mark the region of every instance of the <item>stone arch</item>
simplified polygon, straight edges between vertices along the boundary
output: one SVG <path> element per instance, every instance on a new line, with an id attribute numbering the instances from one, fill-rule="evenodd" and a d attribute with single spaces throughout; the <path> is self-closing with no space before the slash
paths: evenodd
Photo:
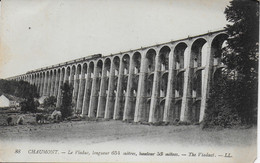
<path id="1" fill-rule="evenodd" d="M 220 53 L 222 53 L 222 49 L 224 45 L 226 40 L 227 40 L 228 36 L 226 33 L 221 33 L 217 35 L 213 38 L 211 45 L 211 54 L 213 57 L 213 64 L 214 66 L 219 65 L 221 65 L 222 54 Z"/>
<path id="2" fill-rule="evenodd" d="M 67 82 L 69 82 L 69 75 L 70 77 L 71 67 L 69 66 L 67 66 L 65 71 L 64 78 L 64 83 Z"/>
<path id="3" fill-rule="evenodd" d="M 94 77 L 92 82 L 91 99 L 91 104 L 93 104 L 89 107 L 93 110 L 92 111 L 90 115 L 91 116 L 97 117 L 98 97 L 99 99 L 100 94 L 100 90 L 102 74 L 103 67 L 104 65 L 103 66 L 103 61 L 104 60 L 100 59 L 96 62 L 96 64 L 94 72 Z"/>
<path id="4" fill-rule="evenodd" d="M 208 41 L 203 38 L 197 38 L 193 43 L 191 49 L 191 54 L 192 54 L 191 58 L 192 66 L 194 69 L 192 81 L 192 97 L 195 98 L 200 98 L 201 96 L 203 87 L 205 82 L 205 77 L 204 79 L 205 73 L 204 67 L 206 64 L 207 53 Z"/>
<path id="5" fill-rule="evenodd" d="M 80 84 L 81 75 L 83 74 L 81 74 L 82 70 L 82 65 L 80 64 L 75 65 L 76 69 L 75 69 L 73 86 L 74 90 L 73 88 L 73 94 L 72 101 L 74 105 L 74 109 L 78 114 L 79 112 L 79 110 L 77 110 L 77 102 L 79 90 Z"/>
<path id="6" fill-rule="evenodd" d="M 159 53 L 159 57 L 160 71 L 165 71 L 169 70 L 169 55 L 171 51 L 170 47 L 166 46 L 164 46 L 160 49 Z"/>
<path id="7" fill-rule="evenodd" d="M 119 73 L 120 69 L 119 71 L 120 65 L 120 58 L 117 56 L 116 55 L 113 59 L 114 69 L 114 83 L 113 81 L 114 85 L 114 88 L 113 93 L 114 91 L 113 95 L 115 96 L 117 92 L 118 80 Z"/>
<path id="8" fill-rule="evenodd" d="M 94 65 L 95 65 L 93 61 L 89 63 L 89 68 L 90 78 L 93 79 L 94 77 Z"/>
<path id="9" fill-rule="evenodd" d="M 72 65 L 71 72 L 69 75 L 70 75 L 69 80 L 70 85 L 72 85 L 74 87 L 74 83 L 76 72 L 76 67 L 77 69 L 76 65 Z M 76 88 L 72 88 L 74 89 Z"/>
<path id="10" fill-rule="evenodd" d="M 96 65 L 95 69 L 96 68 L 97 73 L 97 77 L 100 78 L 102 77 L 102 71 L 103 65 L 103 61 L 101 59 L 97 61 Z"/>
<path id="11" fill-rule="evenodd" d="M 191 51 L 192 57 L 191 55 L 192 63 L 192 67 L 194 67 L 194 68 L 203 66 L 203 59 L 205 58 L 202 58 L 206 55 L 203 50 L 203 49 L 205 46 L 203 45 L 206 45 L 207 41 L 203 38 L 200 38 L 196 39 L 192 44 Z"/>
<path id="12" fill-rule="evenodd" d="M 126 100 L 126 96 L 128 81 L 129 70 L 130 64 L 130 58 L 129 54 L 124 54 L 122 58 L 121 64 L 122 62 L 123 75 L 121 83 L 122 87 L 120 94 L 122 95 L 119 100 L 120 105 L 119 103 L 118 119 L 122 119 L 123 118 L 123 114 L 125 109 L 125 105 L 124 105 Z"/>
<path id="13" fill-rule="evenodd" d="M 120 60 L 121 59 L 117 56 L 116 55 L 113 59 L 113 61 L 115 72 L 115 76 L 118 76 L 119 74 Z"/>
<path id="14" fill-rule="evenodd" d="M 111 72 L 110 73 L 111 65 L 111 59 L 110 58 L 106 58 L 104 62 L 104 74 L 105 72 L 104 76 L 109 77 Z"/>
<path id="15" fill-rule="evenodd" d="M 184 63 L 187 63 L 187 56 L 185 55 L 185 51 L 187 51 L 187 49 L 188 45 L 186 43 L 182 42 L 181 42 L 177 44 L 174 50 L 175 60 L 176 64 L 175 62 L 175 69 L 182 69 L 186 67 L 186 64 Z"/>
<path id="16" fill-rule="evenodd" d="M 155 65 L 156 51 L 153 49 L 149 49 L 146 54 L 147 64 L 147 66 L 148 70 L 147 68 L 148 73 L 154 72 L 155 70 Z"/>
<path id="17" fill-rule="evenodd" d="M 80 77 L 82 69 L 82 65 L 80 64 L 78 64 L 76 70 L 76 72 L 79 76 Z"/>
<path id="18" fill-rule="evenodd" d="M 134 115 L 135 111 L 136 101 L 138 89 L 139 80 L 139 76 L 141 64 L 141 53 L 139 52 L 135 52 L 132 57 L 133 70 L 131 71 L 132 75 L 131 81 L 128 81 L 131 83 L 128 83 L 130 90 L 128 107 L 127 114 L 128 119 L 134 119 Z"/>
<path id="19" fill-rule="evenodd" d="M 128 75 L 129 74 L 130 60 L 130 56 L 127 54 L 125 54 L 122 58 L 123 72 L 124 75 Z"/>
<path id="20" fill-rule="evenodd" d="M 56 71 L 56 76 L 54 90 L 53 94 L 56 98 L 57 97 L 59 88 L 59 84 L 61 79 L 60 80 L 61 74 L 61 68 L 57 68 Z"/>
<path id="21" fill-rule="evenodd" d="M 56 74 L 56 69 L 53 69 L 52 71 L 51 84 L 50 92 L 50 96 L 53 96 L 55 86 L 55 82 L 57 73 Z"/>
<path id="22" fill-rule="evenodd" d="M 88 64 L 87 63 L 83 63 L 82 68 L 82 75 L 84 75 L 83 79 L 85 79 L 86 75 L 88 72 Z"/>
<path id="23" fill-rule="evenodd" d="M 98 109 L 98 115 L 96 116 L 100 117 L 104 117 L 105 113 L 105 109 L 107 101 L 108 90 L 109 86 L 109 81 L 111 70 L 111 60 L 110 58 L 106 58 L 104 61 L 103 73 L 101 81 L 100 92 L 99 96 Z"/>
<path id="24" fill-rule="evenodd" d="M 132 57 L 133 61 L 134 69 L 134 74 L 138 74 L 140 72 L 141 62 L 141 56 L 140 52 L 135 52 Z"/>

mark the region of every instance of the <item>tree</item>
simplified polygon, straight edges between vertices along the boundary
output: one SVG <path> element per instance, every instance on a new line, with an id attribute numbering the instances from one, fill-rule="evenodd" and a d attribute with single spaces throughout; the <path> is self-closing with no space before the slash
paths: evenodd
<path id="1" fill-rule="evenodd" d="M 39 104 L 39 102 L 34 100 L 33 98 L 29 98 L 24 101 L 20 103 L 21 107 L 21 111 L 26 112 L 36 112 L 37 108 Z"/>
<path id="2" fill-rule="evenodd" d="M 214 79 L 212 87 L 210 91 L 210 96 L 208 100 L 208 106 L 205 114 L 204 127 L 213 126 L 231 127 L 231 126 L 239 124 L 249 124 L 256 123 L 257 116 L 258 80 L 258 67 L 259 25 L 259 2 L 251 0 L 232 0 L 225 10 L 226 18 L 230 23 L 226 27 L 227 33 L 229 36 L 227 40 L 227 46 L 223 48 L 223 52 L 222 53 L 223 57 L 222 61 L 227 67 L 221 71 L 220 76 Z"/>
<path id="3" fill-rule="evenodd" d="M 60 110 L 62 114 L 62 117 L 63 119 L 68 117 L 71 116 L 73 111 L 72 106 L 72 100 L 73 86 L 68 84 L 66 81 L 62 86 L 61 89 L 61 96 L 62 100 Z"/>
<path id="4" fill-rule="evenodd" d="M 235 79 L 229 76 L 230 72 L 226 72 L 229 70 L 224 68 L 219 70 L 218 71 L 218 75 L 214 79 L 210 92 L 209 98 L 207 102 L 207 108 L 205 111 L 205 115 L 203 124 L 203 128 L 205 128 L 219 126 L 226 128 L 241 124 L 241 119 L 238 113 L 237 108 L 237 104 L 239 104 L 239 102 L 243 97 L 238 94 L 237 95 L 239 88 L 238 90 L 239 85 Z"/>
<path id="5" fill-rule="evenodd" d="M 0 92 L 3 93 L 9 94 L 14 96 L 24 98 L 26 99 L 31 98 L 35 98 L 39 97 L 36 86 L 32 85 L 29 83 L 25 81 L 16 81 L 10 80 L 12 81 L 1 79 L 0 82 Z"/>
<path id="6" fill-rule="evenodd" d="M 225 10 L 226 18 L 230 23 L 226 27 L 227 33 L 229 37 L 227 41 L 227 46 L 223 52 L 224 59 L 223 60 L 226 65 L 231 69 L 235 69 L 239 73 L 243 75 L 251 80 L 257 78 L 258 74 L 257 69 L 258 71 L 258 64 L 259 30 L 259 2 L 252 0 L 234 0 L 230 2 L 230 6 L 227 6 Z"/>
<path id="7" fill-rule="evenodd" d="M 241 118 L 243 123 L 251 123 L 255 121 L 253 117 L 256 112 L 258 93 L 258 75 L 259 35 L 259 2 L 252 0 L 234 0 L 230 2 L 230 5 L 225 10 L 226 18 L 231 24 L 227 25 L 226 29 L 229 36 L 227 40 L 227 47 L 224 48 L 223 53 L 223 62 L 227 65 L 228 69 L 236 71 L 236 85 L 238 85 L 236 92 L 236 98 L 241 98 L 241 100 L 237 101 L 238 103 L 236 108 Z"/>
<path id="8" fill-rule="evenodd" d="M 37 107 L 39 106 L 38 102 L 33 99 L 39 97 L 36 86 L 29 83 L 25 81 L 18 81 L 10 80 L 12 81 L 1 79 L 0 82 L 0 92 L 3 93 L 8 94 L 25 99 L 22 103 L 21 101 L 21 110 L 25 112 L 29 111 L 30 112 L 35 112 Z"/>

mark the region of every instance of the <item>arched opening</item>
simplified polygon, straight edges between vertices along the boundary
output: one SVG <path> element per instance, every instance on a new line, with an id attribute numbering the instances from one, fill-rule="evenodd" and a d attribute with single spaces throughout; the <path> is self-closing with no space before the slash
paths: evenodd
<path id="1" fill-rule="evenodd" d="M 100 90 L 101 82 L 102 72 L 103 64 L 102 60 L 99 60 L 97 63 L 95 69 L 96 67 L 96 84 L 95 82 L 96 86 L 95 84 L 96 87 L 91 89 L 95 89 L 94 92 L 96 94 L 90 95 L 94 98 L 92 99 L 93 101 L 93 114 L 96 118 L 97 117 L 97 113 L 98 99 L 100 95 Z"/>
<path id="2" fill-rule="evenodd" d="M 105 71 L 104 77 L 109 77 L 110 76 L 110 72 L 111 62 L 109 58 L 108 57 L 105 61 L 104 66 L 104 73 Z"/>
<path id="3" fill-rule="evenodd" d="M 86 80 L 88 71 L 88 67 L 87 63 L 84 63 L 82 67 L 82 72 L 81 76 L 83 87 L 83 91 L 85 88 Z"/>
<path id="4" fill-rule="evenodd" d="M 142 109 L 144 109 L 143 112 L 143 120 L 146 122 L 148 122 L 149 118 L 149 114 L 150 110 L 151 99 L 149 97 L 146 102 L 146 104 L 145 108 Z"/>
<path id="5" fill-rule="evenodd" d="M 48 89 L 49 83 L 50 73 L 51 72 L 47 71 L 46 75 L 45 79 L 46 78 L 45 82 L 44 85 L 45 83 L 44 90 L 44 96 L 48 96 Z"/>
<path id="6" fill-rule="evenodd" d="M 165 103 L 165 99 L 161 100 L 161 102 L 159 104 L 159 108 L 158 106 L 155 110 L 155 118 L 156 122 L 162 122 L 163 121 L 164 111 Z"/>
<path id="7" fill-rule="evenodd" d="M 206 61 L 207 49 L 207 41 L 205 39 L 201 38 L 200 38 L 196 40 L 195 40 L 193 44 L 192 45 L 191 51 L 192 57 L 191 55 L 192 59 L 192 65 L 194 68 L 201 67 L 205 66 Z"/>
<path id="8" fill-rule="evenodd" d="M 147 66 L 148 70 L 147 68 L 148 73 L 154 72 L 155 70 L 155 63 L 156 51 L 153 49 L 149 49 L 146 54 L 147 64 Z"/>
<path id="9" fill-rule="evenodd" d="M 201 100 L 199 100 L 195 101 L 192 105 L 191 118 L 190 118 L 193 123 L 195 123 L 199 122 L 200 114 Z"/>
<path id="10" fill-rule="evenodd" d="M 50 95 L 53 96 L 54 94 L 55 85 L 57 74 L 57 70 L 55 70 L 57 69 L 53 70 L 53 74 L 51 82 L 51 88 Z"/>
<path id="11" fill-rule="evenodd" d="M 168 46 L 165 46 L 161 48 L 159 52 L 159 57 L 160 71 L 165 71 L 169 70 L 169 54 L 171 50 Z"/>
<path id="12" fill-rule="evenodd" d="M 111 107 L 107 109 L 109 109 L 109 118 L 112 118 L 114 114 L 115 101 L 116 93 L 117 93 L 118 79 L 120 64 L 120 58 L 117 56 L 116 55 L 113 59 L 112 63 L 114 68 L 114 76 L 111 80 L 112 83 L 110 83 L 111 85 L 111 89 L 112 93 L 111 96 L 111 100 L 112 102 L 110 104 Z"/>
<path id="13" fill-rule="evenodd" d="M 178 73 L 177 76 L 176 84 L 175 95 L 176 98 L 182 97 L 183 95 L 184 80 L 184 71 L 182 71 Z"/>
<path id="14" fill-rule="evenodd" d="M 76 74 L 78 75 L 77 78 L 77 79 L 81 78 L 81 70 L 82 72 L 81 68 L 81 64 L 78 64 L 77 66 L 77 70 Z"/>
<path id="15" fill-rule="evenodd" d="M 68 66 L 66 70 L 65 75 L 64 83 L 69 81 L 70 72 L 71 70 L 69 66 Z"/>
<path id="16" fill-rule="evenodd" d="M 147 97 L 149 97 L 149 99 L 152 95 L 153 82 L 154 78 L 153 80 L 154 76 L 154 74 L 150 74 L 148 77 L 147 84 Z"/>
<path id="17" fill-rule="evenodd" d="M 182 42 L 180 43 L 176 46 L 174 50 L 175 60 L 176 64 L 175 62 L 175 69 L 181 69 L 186 68 L 187 64 L 187 54 L 185 54 L 185 52 L 187 53 L 187 44 L 186 44 Z"/>
<path id="18" fill-rule="evenodd" d="M 177 102 L 175 104 L 173 111 L 173 118 L 175 122 L 178 122 L 180 120 L 181 108 L 182 100 L 177 100 Z"/>
<path id="19" fill-rule="evenodd" d="M 111 68 L 111 61 L 108 57 L 106 60 L 105 58 L 104 65 L 103 76 L 102 83 L 103 81 L 102 86 L 99 99 L 100 100 L 98 106 L 99 104 L 99 115 L 97 116 L 101 117 L 104 117 L 105 113 L 105 109 L 107 100 L 108 90 L 109 84 L 109 80 Z"/>
<path id="20" fill-rule="evenodd" d="M 168 78 L 168 72 L 167 72 L 163 74 L 161 78 L 160 87 L 160 96 L 161 98 L 165 98 L 167 94 L 167 90 Z"/>
<path id="21" fill-rule="evenodd" d="M 197 98 L 201 97 L 201 92 L 203 89 L 204 84 L 205 80 L 204 76 L 205 72 L 204 68 L 206 64 L 207 54 L 207 50 L 208 44 L 206 40 L 202 38 L 198 38 L 192 45 L 191 51 L 192 57 L 192 65 L 195 69 L 194 70 L 192 90 L 192 96 L 193 98 Z"/>
<path id="22" fill-rule="evenodd" d="M 89 115 L 89 106 L 90 98 L 92 90 L 93 81 L 94 75 L 94 63 L 92 62 L 90 62 L 88 66 L 89 66 L 87 69 L 87 64 L 84 64 L 85 70 L 86 70 L 85 73 L 87 74 L 85 78 L 85 89 L 84 98 L 84 102 L 83 106 L 85 114 L 88 115 Z"/>
<path id="23" fill-rule="evenodd" d="M 70 74 L 69 81 L 69 82 L 73 87 L 74 90 L 75 88 L 74 87 L 74 83 L 76 71 L 76 67 L 77 66 L 73 65 L 71 70 L 72 70 Z"/>
<path id="24" fill-rule="evenodd" d="M 215 37 L 212 42 L 211 47 L 211 54 L 213 57 L 213 65 L 215 66 L 219 65 L 223 65 L 222 60 L 223 56 L 222 55 L 222 49 L 227 46 L 227 41 L 226 41 L 228 37 L 228 35 L 223 33 L 221 34 L 220 34 L 216 36 Z"/>
<path id="25" fill-rule="evenodd" d="M 75 78 L 74 84 L 73 97 L 73 101 L 75 108 L 77 105 L 77 103 L 78 93 L 80 85 L 79 86 L 80 81 L 82 68 L 81 69 L 81 64 L 78 64 L 76 68 L 76 71 L 74 77 L 75 75 L 74 80 Z"/>
<path id="26" fill-rule="evenodd" d="M 57 69 L 56 72 L 55 86 L 54 89 L 54 95 L 56 98 L 58 93 L 59 87 L 60 77 L 61 73 L 61 69 Z"/>
<path id="27" fill-rule="evenodd" d="M 83 111 L 82 107 L 83 105 L 84 94 L 86 81 L 86 76 L 88 75 L 86 75 L 88 68 L 88 67 L 87 63 L 83 63 L 83 65 L 80 65 L 79 83 L 79 92 L 77 96 L 77 104 L 76 109 L 77 107 L 77 112 L 83 114 L 81 115 L 86 115 L 85 110 Z M 79 67 L 78 68 L 79 70 Z"/>
<path id="28" fill-rule="evenodd" d="M 199 98 L 201 97 L 202 89 L 202 70 L 197 70 L 199 71 L 196 71 L 193 77 L 192 89 L 193 89 L 192 93 L 192 97 L 195 98 Z"/>
<path id="29" fill-rule="evenodd" d="M 141 63 L 141 54 L 139 52 L 135 52 L 132 57 L 133 61 L 134 73 L 133 71 L 132 81 L 129 82 L 132 82 L 132 86 L 130 92 L 129 106 L 130 104 L 129 108 L 130 108 L 128 111 L 128 119 L 134 119 L 134 115 L 136 102 L 136 98 L 138 90 L 139 75 Z"/>
<path id="30" fill-rule="evenodd" d="M 123 119 L 123 115 L 124 111 L 126 95 L 127 90 L 128 78 L 129 72 L 130 60 L 130 56 L 127 54 L 125 54 L 122 58 L 122 66 L 123 70 L 122 81 L 121 80 L 122 84 L 122 88 L 121 91 L 123 92 L 120 92 L 121 96 L 119 96 L 119 104 L 118 119 Z"/>
<path id="31" fill-rule="evenodd" d="M 137 53 L 134 53 L 133 57 L 134 69 L 134 74 L 138 74 L 140 72 L 141 60 L 141 54 L 139 52 L 135 52 Z"/>

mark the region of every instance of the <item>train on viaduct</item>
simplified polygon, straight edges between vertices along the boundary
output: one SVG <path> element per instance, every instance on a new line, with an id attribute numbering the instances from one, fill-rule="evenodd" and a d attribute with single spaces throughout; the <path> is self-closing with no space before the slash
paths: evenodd
<path id="1" fill-rule="evenodd" d="M 199 35 L 155 45 L 104 56 L 97 54 L 66 62 L 30 71 L 25 74 L 8 78 L 8 80 L 24 80 L 37 87 L 37 91 L 41 97 L 55 96 L 57 99 L 57 106 L 61 106 L 61 85 L 66 82 L 73 86 L 73 95 L 72 99 L 74 106 L 74 112 L 86 117 L 91 117 L 139 122 L 169 122 L 178 121 L 198 123 L 203 120 L 211 86 L 223 66 L 221 59 L 221 50 L 228 36 L 225 30 L 219 30 Z"/>

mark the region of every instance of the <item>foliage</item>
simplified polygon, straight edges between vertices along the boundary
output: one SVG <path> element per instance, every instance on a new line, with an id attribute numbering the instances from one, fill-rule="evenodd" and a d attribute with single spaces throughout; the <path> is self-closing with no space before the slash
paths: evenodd
<path id="1" fill-rule="evenodd" d="M 224 63 L 231 69 L 235 69 L 239 73 L 244 75 L 251 80 L 259 75 L 257 74 L 258 67 L 259 33 L 259 2 L 251 0 L 234 0 L 230 2 L 230 5 L 225 9 L 226 19 L 232 24 L 228 24 L 226 28 L 229 37 L 227 41 L 227 47 L 223 50 L 224 59 Z"/>
<path id="2" fill-rule="evenodd" d="M 239 124 L 251 124 L 256 123 L 257 107 L 257 100 L 258 96 L 257 92 L 258 88 L 258 68 L 259 26 L 259 2 L 251 0 L 232 0 L 225 10 L 226 18 L 230 23 L 226 27 L 227 33 L 229 36 L 227 40 L 227 46 L 224 48 L 222 53 L 223 57 L 222 61 L 227 67 L 226 71 L 222 71 L 222 75 L 214 79 L 208 102 L 208 106 L 206 111 L 206 115 L 204 121 L 204 127 L 215 126 L 230 127 Z"/>
<path id="3" fill-rule="evenodd" d="M 39 103 L 36 99 L 36 102 L 33 98 L 29 98 L 24 101 L 20 103 L 21 109 L 21 111 L 26 112 L 33 112 L 35 113 L 37 109 L 38 105 L 39 107 Z"/>
<path id="4" fill-rule="evenodd" d="M 57 100 L 55 96 L 51 96 L 46 98 L 45 98 L 43 103 L 43 107 L 45 108 L 49 108 L 50 107 L 54 108 L 56 105 Z"/>
<path id="5" fill-rule="evenodd" d="M 27 99 L 30 98 L 39 97 L 36 86 L 32 85 L 25 81 L 18 81 L 10 80 L 12 81 L 1 79 L 0 82 L 0 92 L 2 93 L 9 94 L 14 96 L 23 98 Z"/>
<path id="6" fill-rule="evenodd" d="M 226 17 L 231 24 L 227 25 L 226 29 L 229 36 L 227 43 L 227 47 L 223 51 L 223 62 L 227 65 L 228 69 L 237 71 L 238 80 L 235 82 L 238 86 L 236 94 L 236 98 L 239 99 L 237 105 L 237 109 L 242 119 L 243 123 L 252 123 L 252 117 L 245 117 L 244 113 L 245 114 L 253 114 L 254 110 L 257 106 L 257 100 L 258 96 L 257 92 L 258 88 L 258 79 L 259 41 L 259 2 L 252 0 L 234 0 L 230 2 L 230 6 L 227 7 L 225 11 Z"/>
<path id="7" fill-rule="evenodd" d="M 66 81 L 61 87 L 61 96 L 62 100 L 60 110 L 62 114 L 62 117 L 63 119 L 68 117 L 71 116 L 73 111 L 72 106 L 72 100 L 73 86 L 68 84 Z"/>
<path id="8" fill-rule="evenodd" d="M 9 94 L 11 95 L 25 99 L 24 101 L 20 103 L 21 107 L 21 111 L 28 112 L 35 112 L 37 107 L 39 106 L 39 105 L 38 101 L 36 101 L 33 99 L 39 97 L 36 86 L 32 85 L 29 83 L 25 81 L 18 81 L 10 80 L 12 81 L 0 79 L 0 87 L 1 93 Z"/>
<path id="9" fill-rule="evenodd" d="M 222 76 L 218 76 L 218 78 L 215 78 L 214 82 L 210 91 L 210 96 L 207 102 L 208 106 L 205 112 L 205 115 L 203 123 L 203 127 L 210 127 L 217 126 L 226 127 L 230 127 L 241 122 L 238 116 L 238 113 L 235 106 L 238 99 L 236 94 L 235 93 L 237 89 L 236 87 L 236 83 L 234 80 L 228 79 L 226 75 L 225 77 L 224 75 Z"/>

